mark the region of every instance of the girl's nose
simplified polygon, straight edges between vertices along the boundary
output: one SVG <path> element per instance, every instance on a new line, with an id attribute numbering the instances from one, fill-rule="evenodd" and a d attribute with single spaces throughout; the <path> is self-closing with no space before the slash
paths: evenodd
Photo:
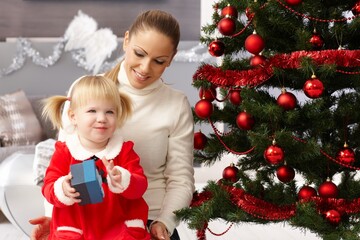
<path id="1" fill-rule="evenodd" d="M 105 114 L 103 113 L 98 113 L 97 116 L 97 121 L 100 122 L 105 122 L 106 120 Z"/>

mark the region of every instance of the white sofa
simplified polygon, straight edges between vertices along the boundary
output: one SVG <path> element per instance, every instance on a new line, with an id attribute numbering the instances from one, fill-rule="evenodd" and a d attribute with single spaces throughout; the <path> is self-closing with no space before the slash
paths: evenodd
<path id="1" fill-rule="evenodd" d="M 1 179 L 0 194 L 0 207 L 2 212 L 12 224 L 27 235 L 31 232 L 32 227 L 28 222 L 29 219 L 44 215 L 43 198 L 41 192 L 41 188 L 34 183 L 32 171 L 28 171 L 32 168 L 34 154 L 30 152 L 17 152 L 8 157 L 1 163 L 0 172 Z M 15 170 L 17 174 L 12 174 Z"/>
<path id="2" fill-rule="evenodd" d="M 35 149 L 38 142 L 35 142 L 24 145 L 16 145 L 0 147 L 0 208 L 1 210 L 11 223 L 28 235 L 32 227 L 28 222 L 29 219 L 43 215 L 44 211 L 43 199 L 40 186 L 37 185 L 35 181 L 35 175 L 33 170 Z M 44 121 L 41 115 L 41 99 L 45 96 L 33 96 L 31 97 L 27 97 L 32 107 L 32 112 L 38 120 L 43 131 L 42 137 L 37 141 L 43 141 L 47 139 L 56 137 L 56 133 L 52 128 L 48 121 Z M 28 131 L 31 131 L 35 129 L 29 128 Z M 20 115 L 22 113 L 15 113 Z"/>

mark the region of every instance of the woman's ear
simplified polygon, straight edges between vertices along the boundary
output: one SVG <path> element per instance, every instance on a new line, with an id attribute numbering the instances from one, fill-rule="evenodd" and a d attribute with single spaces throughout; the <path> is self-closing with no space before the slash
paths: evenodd
<path id="1" fill-rule="evenodd" d="M 124 36 L 123 45 L 123 51 L 126 51 L 126 49 L 129 43 L 129 31 L 126 31 Z"/>

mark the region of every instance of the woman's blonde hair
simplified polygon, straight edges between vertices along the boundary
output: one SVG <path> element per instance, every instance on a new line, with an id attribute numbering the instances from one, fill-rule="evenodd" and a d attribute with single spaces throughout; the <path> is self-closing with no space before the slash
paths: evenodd
<path id="1" fill-rule="evenodd" d="M 129 29 L 129 40 L 134 35 L 141 31 L 154 30 L 170 38 L 172 41 L 174 49 L 174 54 L 176 53 L 177 49 L 180 39 L 180 29 L 178 21 L 174 18 L 171 14 L 161 10 L 149 10 L 139 14 Z M 120 68 L 120 62 L 114 68 L 105 73 L 105 76 L 118 84 L 117 79 Z"/>
<path id="2" fill-rule="evenodd" d="M 132 112 L 131 101 L 126 95 L 120 93 L 115 82 L 103 76 L 84 76 L 75 83 L 72 88 L 69 97 L 57 95 L 48 98 L 43 101 L 43 107 L 42 116 L 46 119 L 50 119 L 55 129 L 59 129 L 62 128 L 62 112 L 64 104 L 68 99 L 70 102 L 69 110 L 73 110 L 86 104 L 92 99 L 107 100 L 112 101 L 116 107 L 117 121 L 117 127 L 121 127 Z"/>

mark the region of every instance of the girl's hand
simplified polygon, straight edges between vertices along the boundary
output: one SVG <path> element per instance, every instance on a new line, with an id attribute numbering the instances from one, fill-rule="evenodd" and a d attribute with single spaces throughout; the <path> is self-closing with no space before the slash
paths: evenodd
<path id="1" fill-rule="evenodd" d="M 108 175 L 111 181 L 111 185 L 117 188 L 122 189 L 123 189 L 123 185 L 122 187 L 121 184 L 122 175 L 120 170 L 114 167 L 114 165 L 113 160 L 108 161 L 105 157 L 102 159 L 101 159 L 103 163 L 106 168 Z"/>
<path id="2" fill-rule="evenodd" d="M 73 201 L 77 203 L 81 202 L 81 199 L 79 199 L 80 193 L 75 191 L 77 190 L 76 189 L 72 187 L 70 182 L 72 178 L 72 176 L 70 172 L 68 175 L 66 175 L 62 184 L 62 188 L 65 195 L 66 196 L 70 198 Z"/>
<path id="3" fill-rule="evenodd" d="M 163 223 L 159 222 L 155 222 L 151 224 L 150 232 L 152 240 L 170 240 L 170 238 L 167 230 L 165 225 Z"/>

